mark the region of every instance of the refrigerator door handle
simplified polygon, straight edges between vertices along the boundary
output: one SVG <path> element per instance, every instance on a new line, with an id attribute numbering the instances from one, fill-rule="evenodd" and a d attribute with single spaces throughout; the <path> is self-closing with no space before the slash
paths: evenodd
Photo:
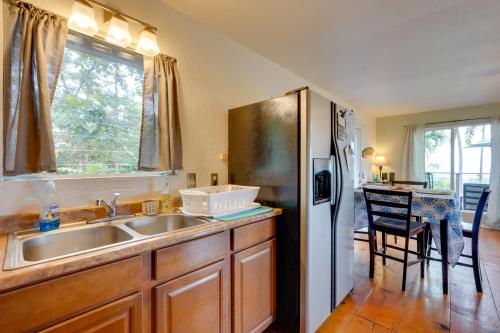
<path id="1" fill-rule="evenodd" d="M 336 184 L 337 178 L 337 169 L 336 165 L 335 156 L 331 154 L 330 158 L 329 165 L 331 181 L 330 183 L 331 185 L 330 203 L 332 206 L 336 204 L 337 196 L 336 186 L 338 185 Z"/>

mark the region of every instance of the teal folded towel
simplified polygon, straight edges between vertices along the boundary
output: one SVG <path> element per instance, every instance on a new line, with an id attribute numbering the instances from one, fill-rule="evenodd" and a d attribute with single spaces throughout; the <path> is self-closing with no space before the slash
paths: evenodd
<path id="1" fill-rule="evenodd" d="M 274 209 L 273 208 L 265 207 L 260 207 L 258 208 L 257 208 L 246 211 L 235 213 L 225 215 L 215 216 L 213 217 L 216 219 L 222 221 L 231 221 L 243 218 L 245 218 L 254 216 L 270 212 Z"/>

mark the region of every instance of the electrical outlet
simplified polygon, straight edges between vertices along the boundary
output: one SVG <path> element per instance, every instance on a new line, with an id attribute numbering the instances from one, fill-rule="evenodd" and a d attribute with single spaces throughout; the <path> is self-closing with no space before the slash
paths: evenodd
<path id="1" fill-rule="evenodd" d="M 214 186 L 218 185 L 218 174 L 216 173 L 212 173 L 211 176 L 211 185 Z"/>
<path id="2" fill-rule="evenodd" d="M 187 188 L 195 188 L 196 186 L 196 173 L 188 173 L 187 176 Z"/>

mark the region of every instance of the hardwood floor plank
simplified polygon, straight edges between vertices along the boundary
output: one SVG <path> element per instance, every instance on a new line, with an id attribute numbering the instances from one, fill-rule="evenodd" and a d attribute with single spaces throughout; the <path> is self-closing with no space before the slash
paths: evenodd
<path id="1" fill-rule="evenodd" d="M 500 313 L 500 266 L 495 265 L 486 263 L 483 265 L 485 273 L 483 276 L 488 284 L 490 288 L 495 305 L 497 313 Z"/>
<path id="2" fill-rule="evenodd" d="M 360 280 L 356 283 L 353 291 L 341 302 L 341 306 L 349 311 L 353 313 L 357 313 L 362 305 L 373 290 L 373 284 L 371 280 L 366 278 Z"/>
<path id="3" fill-rule="evenodd" d="M 426 277 L 418 283 L 413 283 L 404 296 L 404 302 L 405 312 L 397 328 L 396 332 L 448 332 L 450 323 L 450 302 L 448 296 L 443 296 L 441 286 L 441 278 L 440 263 L 432 262 L 429 270 L 426 270 Z"/>
<path id="4" fill-rule="evenodd" d="M 500 231 L 491 229 L 482 228 L 480 234 L 480 240 L 479 249 L 481 257 L 481 261 L 484 263 L 489 263 L 494 264 L 500 266 L 500 242 L 499 237 Z M 469 245 L 470 241 L 466 243 Z"/>
<path id="5" fill-rule="evenodd" d="M 354 316 L 351 321 L 346 328 L 344 332 L 349 333 L 370 332 L 372 332 L 374 328 L 374 323 L 359 316 L 355 315 Z"/>
<path id="6" fill-rule="evenodd" d="M 320 327 L 317 331 L 317 333 L 337 333 L 345 332 L 346 327 L 348 326 L 354 316 L 354 314 L 347 309 L 345 309 L 341 306 L 334 310 L 334 311 Z"/>
<path id="7" fill-rule="evenodd" d="M 402 298 L 401 291 L 397 291 L 376 287 L 366 300 L 359 310 L 358 315 L 370 320 L 391 330 L 396 328 L 404 313 L 404 304 Z"/>
<path id="8" fill-rule="evenodd" d="M 451 313 L 450 326 L 451 332 L 484 332 L 500 332 L 500 319 L 494 303 L 493 296 L 489 284 L 483 280 L 483 294 L 477 294 L 473 277 L 469 269 L 462 267 L 457 267 L 453 269 L 451 276 L 450 291 L 451 298 L 450 307 Z M 486 274 L 483 267 L 483 275 Z"/>

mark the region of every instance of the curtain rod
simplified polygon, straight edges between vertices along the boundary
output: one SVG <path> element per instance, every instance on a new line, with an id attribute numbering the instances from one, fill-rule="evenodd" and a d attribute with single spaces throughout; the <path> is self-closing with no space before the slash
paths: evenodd
<path id="1" fill-rule="evenodd" d="M 86 1 L 107 11 L 112 13 L 113 14 L 117 14 L 126 18 L 147 28 L 156 32 L 159 30 L 155 27 L 143 21 L 131 16 L 104 4 L 98 1 L 92 0 L 86 0 Z"/>
<path id="2" fill-rule="evenodd" d="M 481 118 L 471 118 L 467 119 L 453 120 L 448 121 L 434 122 L 424 124 L 426 125 L 433 125 L 437 124 L 452 123 L 467 121 L 480 120 L 488 120 L 489 122 L 490 118 L 488 117 L 483 117 Z"/>

